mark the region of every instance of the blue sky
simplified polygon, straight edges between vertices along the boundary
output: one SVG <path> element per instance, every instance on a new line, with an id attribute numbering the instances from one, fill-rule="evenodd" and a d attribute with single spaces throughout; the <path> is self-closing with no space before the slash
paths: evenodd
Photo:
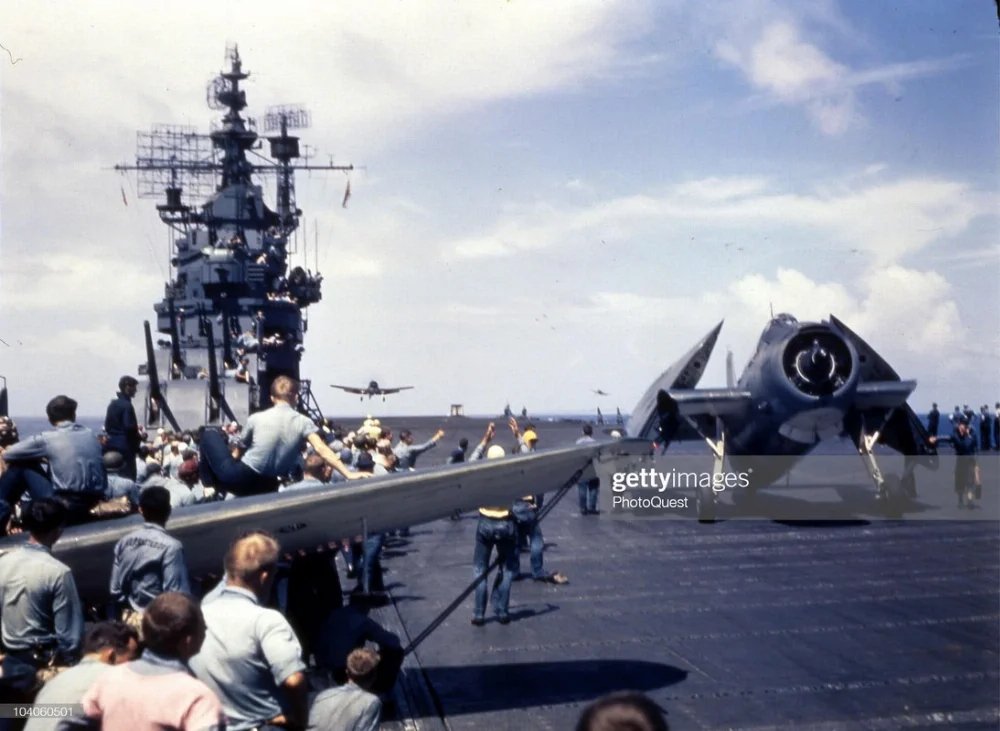
<path id="1" fill-rule="evenodd" d="M 0 339 L 0 371 L 11 380 L 14 413 L 38 414 L 57 391 L 77 397 L 83 413 L 100 413 L 119 376 L 142 361 L 141 328 L 161 294 L 167 241 L 150 200 L 134 200 L 131 184 L 106 168 L 134 155 L 135 132 L 157 123 L 185 123 L 206 130 L 213 114 L 204 104 L 204 85 L 221 67 L 226 41 L 238 41 L 250 77 L 250 116 L 275 103 L 305 103 L 313 114 L 303 140 L 322 153 L 366 167 L 352 174 L 352 199 L 343 210 L 343 175 L 298 179 L 298 203 L 306 212 L 310 248 L 318 224 L 325 299 L 311 310 L 303 373 L 319 382 L 415 385 L 415 390 L 371 407 L 389 413 L 440 413 L 456 401 L 474 413 L 496 412 L 507 401 L 537 411 L 629 410 L 650 381 L 721 319 L 727 320 L 703 386 L 722 384 L 726 346 L 744 363 L 773 306 L 808 320 L 835 314 L 861 334 L 905 376 L 919 379 L 914 405 L 995 402 L 1000 396 L 998 196 L 998 41 L 996 9 L 981 1 L 886 3 L 849 2 L 450 2 L 378 3 L 320 11 L 314 3 L 181 3 L 169 14 L 122 14 L 112 2 L 15 4 L 0 39 L 19 62 L 0 64 Z M 357 413 L 356 400 L 321 387 L 320 402 L 329 413 Z"/>

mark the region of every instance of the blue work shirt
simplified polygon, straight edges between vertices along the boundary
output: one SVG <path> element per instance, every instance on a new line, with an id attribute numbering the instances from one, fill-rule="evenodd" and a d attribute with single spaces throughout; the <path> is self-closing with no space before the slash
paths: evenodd
<path id="1" fill-rule="evenodd" d="M 417 459 L 420 455 L 436 446 L 437 442 L 431 440 L 419 445 L 409 445 L 401 442 L 395 447 L 393 451 L 398 461 L 398 469 L 402 470 L 414 468 Z"/>
<path id="2" fill-rule="evenodd" d="M 60 422 L 53 430 L 47 431 L 11 446 L 4 452 L 4 459 L 9 462 L 47 459 L 53 488 L 56 492 L 97 493 L 103 495 L 107 488 L 102 449 L 93 431 L 81 425 L 71 422 Z"/>
<path id="3" fill-rule="evenodd" d="M 262 607 L 254 594 L 243 588 L 227 585 L 213 601 L 201 603 L 206 625 L 206 637 L 200 652 L 188 662 L 192 672 L 214 692 L 221 701 L 229 722 L 228 731 L 248 731 L 283 713 L 281 685 L 296 673 L 305 671 L 300 645 L 293 630 L 280 612 Z"/>
<path id="4" fill-rule="evenodd" d="M 131 399 L 123 393 L 118 393 L 115 400 L 111 401 L 107 409 L 104 430 L 108 437 L 107 444 L 108 449 L 116 451 L 124 455 L 128 458 L 138 452 L 141 442 L 136 414 Z"/>
<path id="5" fill-rule="evenodd" d="M 110 592 L 115 602 L 127 602 L 133 610 L 142 611 L 161 593 L 174 591 L 192 594 L 182 544 L 167 533 L 164 527 L 148 522 L 119 540 L 115 547 L 110 584 Z"/>
<path id="6" fill-rule="evenodd" d="M 71 571 L 68 566 L 54 558 L 47 547 L 32 542 L 0 555 L 0 622 L 3 644 L 9 650 L 27 650 L 37 646 L 56 645 L 63 657 L 73 657 L 79 650 L 84 630 L 83 609 Z"/>
<path id="7" fill-rule="evenodd" d="M 262 476 L 275 478 L 287 475 L 295 468 L 306 440 L 312 434 L 318 432 L 318 428 L 309 418 L 293 409 L 289 404 L 281 402 L 269 409 L 252 414 L 248 419 L 239 444 L 245 451 L 241 462 Z"/>
<path id="8" fill-rule="evenodd" d="M 951 439 L 955 452 L 956 456 L 975 456 L 978 452 L 978 441 L 977 436 L 973 430 L 969 429 L 967 433 L 964 437 L 960 436 L 957 430 L 953 432 Z"/>
<path id="9" fill-rule="evenodd" d="M 137 483 L 126 477 L 113 473 L 107 473 L 107 489 L 104 496 L 108 500 L 112 500 L 127 496 L 134 504 L 137 504 L 139 490 Z"/>
<path id="10" fill-rule="evenodd" d="M 317 694 L 310 708 L 307 731 L 328 731 L 346 729 L 353 731 L 378 731 L 382 705 L 378 696 L 363 689 L 352 683 L 327 689 Z"/>

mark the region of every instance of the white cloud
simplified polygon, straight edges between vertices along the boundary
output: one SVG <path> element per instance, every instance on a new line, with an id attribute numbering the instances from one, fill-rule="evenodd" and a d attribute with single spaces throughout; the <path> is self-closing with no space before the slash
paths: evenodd
<path id="1" fill-rule="evenodd" d="M 811 229 L 810 247 L 843 252 L 855 248 L 876 264 L 894 263 L 934 242 L 960 233 L 978 216 L 997 212 L 997 198 L 972 189 L 967 184 L 946 180 L 914 178 L 869 185 L 865 187 L 833 185 L 807 193 L 783 192 L 755 178 L 711 178 L 684 183 L 661 195 L 638 194 L 616 198 L 589 207 L 535 208 L 513 213 L 482 235 L 453 242 L 449 247 L 456 257 L 494 257 L 566 244 L 600 240 L 614 234 L 626 236 L 676 222 L 689 222 L 717 230 L 736 230 L 746 237 L 747 227 Z"/>
<path id="2" fill-rule="evenodd" d="M 966 56 L 911 61 L 858 70 L 836 61 L 814 40 L 807 38 L 804 28 L 807 18 L 844 32 L 843 25 L 828 13 L 818 13 L 803 6 L 780 6 L 770 3 L 752 3 L 750 11 L 728 15 L 724 12 L 718 14 L 730 18 L 730 22 L 721 22 L 716 18 L 703 21 L 718 38 L 714 45 L 715 56 L 724 64 L 739 70 L 750 84 L 773 103 L 802 107 L 813 123 L 827 136 L 841 136 L 851 129 L 865 124 L 865 118 L 860 109 L 855 90 L 868 85 L 882 85 L 888 94 L 899 95 L 902 81 L 958 69 L 969 60 Z"/>

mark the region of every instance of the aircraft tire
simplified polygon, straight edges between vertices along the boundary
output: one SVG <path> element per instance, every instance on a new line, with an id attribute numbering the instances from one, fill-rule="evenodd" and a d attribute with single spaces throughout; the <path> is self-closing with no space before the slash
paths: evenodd
<path id="1" fill-rule="evenodd" d="M 698 521 L 704 523 L 711 523 L 715 521 L 716 517 L 716 494 L 711 485 L 699 485 L 696 498 L 697 505 Z"/>
<path id="2" fill-rule="evenodd" d="M 904 492 L 910 499 L 914 499 L 917 497 L 916 486 L 916 476 L 912 472 L 904 475 L 901 479 L 901 487 Z"/>
<path id="3" fill-rule="evenodd" d="M 906 499 L 906 495 L 900 477 L 897 475 L 891 474 L 886 476 L 884 486 L 885 490 L 884 509 L 885 517 L 891 520 L 896 520 L 902 518 L 902 509 Z"/>

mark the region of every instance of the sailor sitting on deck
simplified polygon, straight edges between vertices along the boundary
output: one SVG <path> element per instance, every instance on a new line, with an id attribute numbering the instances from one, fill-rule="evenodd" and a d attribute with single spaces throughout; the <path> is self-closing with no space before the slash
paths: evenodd
<path id="1" fill-rule="evenodd" d="M 35 499 L 54 497 L 60 500 L 68 510 L 67 522 L 71 525 L 89 521 L 89 510 L 103 499 L 107 486 L 101 445 L 93 431 L 75 422 L 77 402 L 66 396 L 57 396 L 49 402 L 46 409 L 48 418 L 54 429 L 40 434 L 6 448 L 3 455 L 6 468 L 0 480 L 0 526 L 6 526 L 14 506 L 26 491 Z M 48 461 L 48 476 L 40 463 L 43 459 Z"/>

